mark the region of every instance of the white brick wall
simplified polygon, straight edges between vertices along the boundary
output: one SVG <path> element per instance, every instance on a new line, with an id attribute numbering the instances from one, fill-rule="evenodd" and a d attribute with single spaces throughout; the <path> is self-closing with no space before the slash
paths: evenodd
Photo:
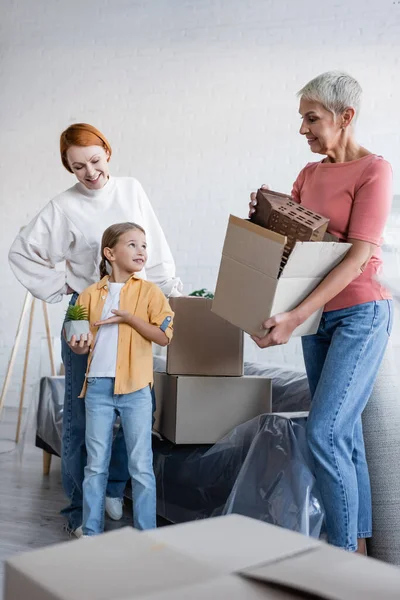
<path id="1" fill-rule="evenodd" d="M 166 232 L 187 292 L 202 285 L 213 289 L 228 213 L 244 215 L 249 192 L 263 182 L 287 192 L 299 169 L 312 157 L 297 131 L 299 123 L 295 93 L 306 81 L 322 71 L 335 68 L 347 70 L 359 79 L 366 93 L 359 125 L 359 140 L 369 148 L 386 156 L 395 167 L 395 190 L 400 193 L 400 175 L 397 166 L 400 137 L 399 84 L 400 4 L 391 0 L 359 0 L 324 3 L 319 0 L 219 0 L 87 1 L 3 0 L 2 9 L 1 113 L 0 190 L 3 215 L 0 226 L 1 276 L 3 284 L 0 311 L 0 378 L 4 376 L 24 294 L 7 265 L 7 251 L 17 231 L 54 195 L 73 184 L 73 178 L 62 168 L 58 153 L 58 137 L 61 130 L 74 121 L 89 121 L 104 131 L 113 145 L 112 171 L 116 175 L 134 175 L 144 184 Z M 37 321 L 28 381 L 32 384 L 38 376 L 41 339 L 45 332 L 40 317 Z M 258 354 L 265 360 L 300 360 L 296 342 L 282 354 L 281 348 Z M 16 403 L 22 360 L 20 356 L 7 403 Z M 61 324 L 62 306 L 49 306 L 54 335 Z"/>

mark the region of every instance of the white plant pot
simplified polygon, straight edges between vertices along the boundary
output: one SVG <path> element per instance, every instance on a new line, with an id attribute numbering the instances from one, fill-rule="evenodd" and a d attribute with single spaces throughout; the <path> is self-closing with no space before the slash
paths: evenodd
<path id="1" fill-rule="evenodd" d="M 86 335 L 90 332 L 90 328 L 89 321 L 85 320 L 72 320 L 70 321 L 66 321 L 64 325 L 65 331 L 65 336 L 67 341 L 70 342 L 72 337 L 75 336 L 78 341 L 79 341 L 82 334 Z"/>

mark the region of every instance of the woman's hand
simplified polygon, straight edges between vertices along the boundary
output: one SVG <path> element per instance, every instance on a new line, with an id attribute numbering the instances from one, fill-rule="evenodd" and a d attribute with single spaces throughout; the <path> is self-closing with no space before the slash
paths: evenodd
<path id="1" fill-rule="evenodd" d="M 264 348 L 272 346 L 286 344 L 289 340 L 293 332 L 301 323 L 301 322 L 294 311 L 281 313 L 266 320 L 263 324 L 264 329 L 269 330 L 265 336 L 261 338 L 257 336 L 250 336 L 260 348 Z"/>
<path id="2" fill-rule="evenodd" d="M 79 341 L 74 334 L 71 339 L 68 343 L 69 347 L 77 354 L 87 354 L 93 341 L 93 337 L 90 332 L 87 334 L 81 334 Z"/>
<path id="3" fill-rule="evenodd" d="M 256 210 L 255 207 L 257 206 L 257 202 L 256 197 L 257 193 L 256 192 L 252 192 L 250 195 L 249 210 L 249 219 L 255 211 Z M 261 187 L 261 189 L 265 189 L 267 190 L 270 188 L 266 185 L 264 183 Z"/>
<path id="4" fill-rule="evenodd" d="M 115 316 L 114 317 L 110 317 L 104 320 L 95 321 L 94 326 L 98 327 L 103 325 L 114 324 L 118 324 L 125 323 L 130 324 L 130 319 L 133 315 L 129 311 L 123 310 L 117 310 L 115 309 L 111 311 Z"/>
<path id="5" fill-rule="evenodd" d="M 67 283 L 67 286 L 66 295 L 70 295 L 75 293 L 75 289 L 74 291 Z"/>

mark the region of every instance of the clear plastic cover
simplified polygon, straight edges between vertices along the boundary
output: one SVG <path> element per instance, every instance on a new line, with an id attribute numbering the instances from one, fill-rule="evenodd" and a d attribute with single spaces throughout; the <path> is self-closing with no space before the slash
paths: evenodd
<path id="1" fill-rule="evenodd" d="M 219 442 L 211 447 L 176 446 L 166 441 L 154 440 L 154 463 L 157 480 L 159 515 L 174 523 L 231 513 L 239 513 L 314 537 L 320 537 L 323 520 L 323 511 L 310 465 L 310 457 L 305 436 L 306 414 L 265 414 L 239 426 Z"/>

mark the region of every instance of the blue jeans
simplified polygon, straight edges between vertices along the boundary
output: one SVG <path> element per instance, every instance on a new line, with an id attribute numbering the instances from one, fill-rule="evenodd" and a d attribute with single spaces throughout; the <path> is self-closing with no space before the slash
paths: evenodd
<path id="1" fill-rule="evenodd" d="M 372 515 L 370 483 L 364 445 L 361 416 L 370 396 L 386 348 L 392 325 L 392 301 L 383 300 L 357 305 L 347 309 L 324 312 L 317 335 L 302 337 L 303 351 L 312 400 L 307 426 L 307 438 L 314 460 L 316 478 L 325 509 L 328 541 L 332 544 L 351 551 L 357 550 L 357 538 L 367 538 L 372 536 Z"/>
<path id="2" fill-rule="evenodd" d="M 114 394 L 115 378 L 89 378 L 85 400 L 86 410 L 86 433 L 87 463 L 83 487 L 83 531 L 85 535 L 97 535 L 104 531 L 104 508 L 109 466 L 111 455 L 113 427 L 118 414 L 123 426 L 128 457 L 128 467 L 132 482 L 133 514 L 134 527 L 141 530 L 156 528 L 156 486 L 153 468 L 152 439 L 152 400 L 150 386 L 129 394 Z"/>
<path id="3" fill-rule="evenodd" d="M 69 348 L 62 333 L 61 337 L 62 349 L 62 357 L 65 368 L 65 391 L 63 417 L 61 469 L 63 489 L 70 502 L 69 506 L 61 511 L 67 518 L 69 529 L 73 530 L 82 525 L 82 510 L 83 502 L 82 487 L 87 456 L 85 442 L 85 401 L 78 397 L 82 389 L 85 377 L 87 365 L 87 355 L 77 355 Z M 114 441 L 106 496 L 122 498 L 126 484 L 129 478 L 128 461 L 123 431 L 120 427 Z M 75 304 L 78 295 L 74 293 L 69 304 Z"/>

